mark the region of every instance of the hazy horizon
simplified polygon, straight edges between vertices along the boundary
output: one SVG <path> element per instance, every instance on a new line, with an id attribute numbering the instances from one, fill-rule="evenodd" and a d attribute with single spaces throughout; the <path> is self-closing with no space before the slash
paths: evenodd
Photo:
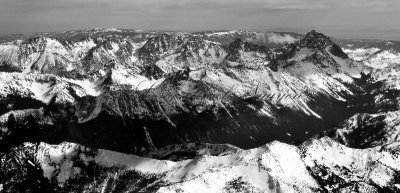
<path id="1" fill-rule="evenodd" d="M 246 1 L 232 0 L 177 0 L 172 2 L 165 0 L 140 0 L 136 1 L 120 0 L 71 0 L 67 1 L 57 0 L 0 0 L 0 35 L 42 32 L 55 32 L 96 28 L 111 28 L 138 29 L 160 31 L 194 31 L 227 30 L 270 31 L 305 33 L 313 29 L 336 38 L 379 39 L 400 40 L 400 12 L 400 2 L 396 0 L 375 1 L 371 0 L 343 0 L 339 2 L 334 2 L 326 0 L 250 0 Z"/>

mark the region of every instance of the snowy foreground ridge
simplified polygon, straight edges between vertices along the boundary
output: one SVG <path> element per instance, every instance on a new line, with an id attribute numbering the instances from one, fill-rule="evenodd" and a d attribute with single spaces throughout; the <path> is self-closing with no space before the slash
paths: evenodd
<path id="1" fill-rule="evenodd" d="M 221 31 L 186 33 L 167 33 L 121 29 L 99 29 L 95 29 L 39 34 L 29 37 L 18 37 L 11 41 L 3 41 L 0 36 L 0 81 L 0 192 L 210 192 L 400 192 L 400 42 L 332 39 L 314 30 L 306 34 L 238 31 Z"/>
<path id="2" fill-rule="evenodd" d="M 214 155 L 205 154 L 193 159 L 178 161 L 159 160 L 105 150 L 92 150 L 76 144 L 68 143 L 63 143 L 59 145 L 50 145 L 43 143 L 39 145 L 36 159 L 39 161 L 47 178 L 56 180 L 61 187 L 71 179 L 78 179 L 83 170 L 75 163 L 83 162 L 86 166 L 91 162 L 96 163 L 101 169 L 98 175 L 103 175 L 113 168 L 117 168 L 118 172 L 98 178 L 97 185 L 87 184 L 96 188 L 108 188 L 113 191 L 113 182 L 123 180 L 120 174 L 131 171 L 139 172 L 142 178 L 149 178 L 153 176 L 157 179 L 147 186 L 163 186 L 156 192 L 240 192 L 244 191 L 263 192 L 315 192 L 324 190 L 331 191 L 348 191 L 354 188 L 370 192 L 379 192 L 379 187 L 387 187 L 393 190 L 398 190 L 400 184 L 396 184 L 400 160 L 398 145 L 389 149 L 382 146 L 364 149 L 356 149 L 347 147 L 327 137 L 309 140 L 299 147 L 275 141 L 255 149 L 243 150 L 239 148 L 231 149 L 227 152 L 214 152 Z M 394 149 L 395 155 L 390 149 Z"/>

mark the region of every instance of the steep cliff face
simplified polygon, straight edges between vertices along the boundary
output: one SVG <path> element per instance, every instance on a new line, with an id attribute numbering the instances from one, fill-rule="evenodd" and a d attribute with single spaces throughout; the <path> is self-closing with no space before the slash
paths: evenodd
<path id="1" fill-rule="evenodd" d="M 357 51 L 343 50 L 328 37 L 315 31 L 295 38 L 286 34 L 262 36 L 277 41 L 275 45 L 255 43 L 250 32 L 205 33 L 156 33 L 140 31 L 95 29 L 36 37 L 0 44 L 0 145 L 2 165 L 4 175 L 9 175 L 16 179 L 22 174 L 21 182 L 34 183 L 38 188 L 44 186 L 61 191 L 68 191 L 77 186 L 78 192 L 104 188 L 116 192 L 128 187 L 135 190 L 169 192 L 183 191 L 192 192 L 192 187 L 200 187 L 195 191 L 227 192 L 238 191 L 272 192 L 361 191 L 395 191 L 399 188 L 397 162 L 397 115 L 399 96 L 397 65 L 382 64 L 378 69 L 364 60 L 358 60 Z M 29 181 L 42 172 L 46 177 L 37 182 Z M 15 190 L 8 180 L 0 182 L 8 190 Z M 323 131 L 320 138 L 309 138 Z M 9 163 L 5 160 L 25 160 Z M 225 179 L 212 184 L 216 178 Z M 97 176 L 92 171 L 102 171 Z M 361 171 L 362 166 L 370 172 Z M 19 166 L 25 172 L 19 173 Z M 333 156 L 343 157 L 342 161 Z M 130 176 L 139 181 L 129 180 Z"/>

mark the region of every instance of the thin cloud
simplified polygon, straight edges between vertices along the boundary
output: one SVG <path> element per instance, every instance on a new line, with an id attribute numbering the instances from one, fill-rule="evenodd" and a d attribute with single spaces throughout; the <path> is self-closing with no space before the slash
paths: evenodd
<path id="1" fill-rule="evenodd" d="M 261 42 L 265 45 L 270 44 L 277 44 L 292 43 L 296 41 L 297 40 L 296 38 L 292 36 L 287 34 L 271 33 L 256 33 L 255 37 L 247 38 L 246 41 L 251 42 Z"/>

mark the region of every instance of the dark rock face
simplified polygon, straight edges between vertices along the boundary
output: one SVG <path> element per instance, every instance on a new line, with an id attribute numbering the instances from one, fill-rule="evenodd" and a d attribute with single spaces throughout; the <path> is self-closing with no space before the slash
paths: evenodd
<path id="1" fill-rule="evenodd" d="M 167 34 L 162 34 L 151 38 L 138 50 L 139 58 L 147 63 L 153 63 L 160 59 L 159 55 L 170 50 L 172 50 L 182 44 L 183 42 L 182 38 L 180 37 L 175 36 Z"/>
<path id="2" fill-rule="evenodd" d="M 305 37 L 301 39 L 299 43 L 300 47 L 304 47 L 316 49 L 324 49 L 330 46 L 331 47 L 329 51 L 334 55 L 338 57 L 345 58 L 349 58 L 346 53 L 344 53 L 342 49 L 338 45 L 333 43 L 330 38 L 321 33 L 315 32 L 317 31 L 312 30 L 312 31 L 308 33 Z"/>
<path id="3" fill-rule="evenodd" d="M 363 148 L 372 147 L 378 145 L 376 141 L 382 140 L 384 137 L 383 127 L 384 129 L 385 125 L 384 119 L 386 117 L 383 115 L 377 117 L 373 117 L 368 114 L 362 114 L 352 117 L 352 122 L 348 123 L 343 123 L 342 127 L 347 129 L 351 132 L 345 132 L 343 133 L 337 132 L 341 130 L 333 130 L 332 133 L 327 134 L 338 141 L 347 145 L 351 147 L 358 148 Z"/>
<path id="4" fill-rule="evenodd" d="M 333 44 L 330 50 L 330 52 L 334 55 L 338 57 L 345 58 L 345 59 L 349 58 L 347 54 L 343 52 L 343 51 L 338 45 L 334 44 Z"/>
<path id="5" fill-rule="evenodd" d="M 30 98 L 26 97 L 14 96 L 7 96 L 9 97 L 2 98 L 0 102 L 0 114 L 4 114 L 12 110 L 21 110 L 35 108 L 39 108 L 44 105 L 44 103 L 40 101 Z"/>
<path id="6" fill-rule="evenodd" d="M 323 49 L 333 44 L 331 40 L 328 37 L 321 33 L 315 32 L 317 31 L 312 30 L 312 31 L 305 35 L 305 37 L 301 39 L 299 43 L 301 47 Z"/>
<path id="7" fill-rule="evenodd" d="M 281 48 L 278 52 L 278 56 L 277 59 L 280 60 L 286 60 L 294 56 L 295 52 L 301 49 L 302 48 L 306 48 L 316 50 L 318 50 L 324 53 L 326 48 L 329 48 L 329 52 L 333 54 L 333 55 L 342 58 L 347 59 L 349 58 L 338 45 L 332 42 L 330 38 L 321 33 L 315 32 L 317 31 L 312 30 L 311 32 L 307 33 L 304 37 L 300 39 L 300 41 L 290 44 L 285 47 Z"/>
<path id="8" fill-rule="evenodd" d="M 253 44 L 249 43 L 238 38 L 236 39 L 228 45 L 228 51 L 229 55 L 225 58 L 228 60 L 233 61 L 238 61 L 240 56 L 239 53 L 239 51 L 248 52 L 255 52 L 267 55 L 267 60 L 272 59 L 270 58 L 273 53 L 267 47 Z"/>
<path id="9" fill-rule="evenodd" d="M 0 174 L 2 177 L 0 180 L 0 184 L 2 184 L 1 190 L 5 192 L 56 192 L 57 186 L 53 184 L 47 179 L 43 176 L 43 171 L 39 164 L 35 160 L 35 153 L 37 147 L 33 146 L 25 148 L 19 148 L 8 149 L 13 153 L 6 154 L 0 153 Z"/>

